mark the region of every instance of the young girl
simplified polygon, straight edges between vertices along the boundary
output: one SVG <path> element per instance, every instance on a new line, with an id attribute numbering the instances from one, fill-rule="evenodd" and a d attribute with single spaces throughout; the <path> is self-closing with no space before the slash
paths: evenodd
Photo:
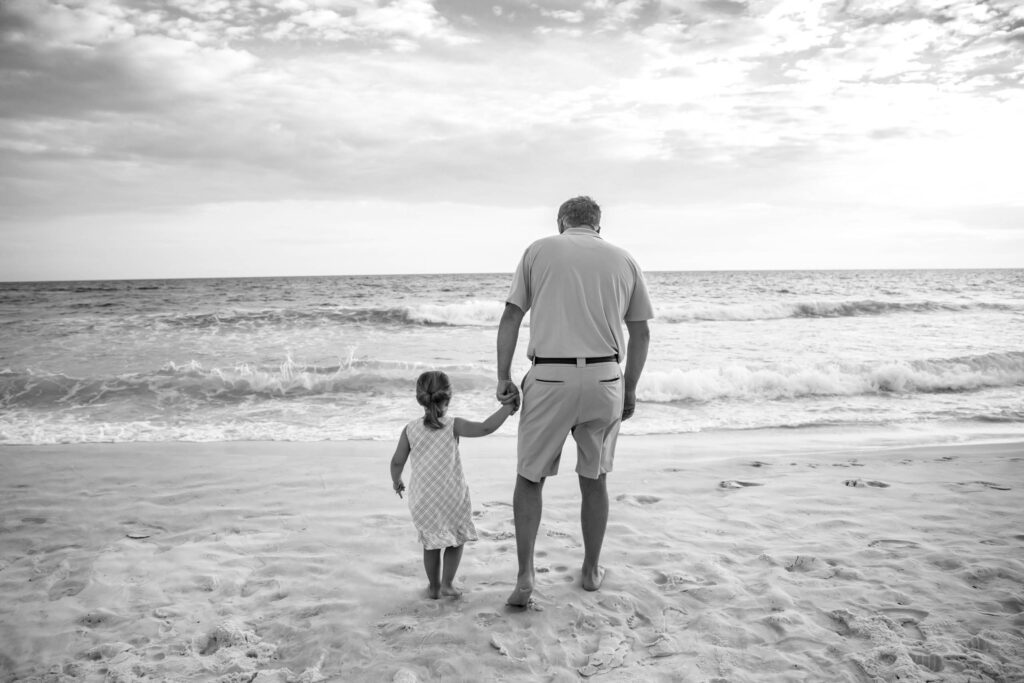
<path id="1" fill-rule="evenodd" d="M 403 430 L 390 465 L 394 491 L 401 497 L 405 487 L 401 477 L 406 461 L 411 455 L 413 464 L 409 493 L 409 505 L 413 521 L 424 549 L 424 565 L 429 583 L 428 592 L 433 600 L 443 596 L 455 598 L 461 594 L 453 585 L 465 542 L 478 539 L 473 521 L 469 492 L 462 469 L 458 446 L 460 437 L 480 437 L 494 432 L 518 406 L 514 403 L 505 404 L 481 423 L 458 418 L 450 418 L 446 414 L 451 396 L 450 382 L 446 374 L 439 371 L 428 371 L 419 376 L 417 383 L 417 400 L 424 408 L 424 416 L 411 421 Z M 441 569 L 441 549 L 444 549 L 443 575 Z"/>

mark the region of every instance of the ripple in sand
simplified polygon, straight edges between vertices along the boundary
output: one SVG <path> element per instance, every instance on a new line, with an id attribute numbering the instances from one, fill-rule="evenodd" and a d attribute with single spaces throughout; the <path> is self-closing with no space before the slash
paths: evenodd
<path id="1" fill-rule="evenodd" d="M 878 539 L 870 542 L 868 546 L 873 548 L 894 549 L 915 549 L 920 547 L 918 543 L 912 541 L 897 539 Z"/>
<path id="2" fill-rule="evenodd" d="M 956 486 L 963 487 L 970 491 L 988 489 L 1003 491 L 1010 491 L 1011 487 L 1006 486 L 992 482 L 986 481 L 971 481 L 967 482 L 957 482 Z"/>

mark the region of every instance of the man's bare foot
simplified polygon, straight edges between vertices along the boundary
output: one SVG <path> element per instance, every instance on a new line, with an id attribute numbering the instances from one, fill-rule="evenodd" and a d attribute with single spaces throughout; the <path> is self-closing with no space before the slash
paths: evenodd
<path id="1" fill-rule="evenodd" d="M 582 585 L 585 590 L 590 591 L 597 591 L 601 586 L 605 577 L 605 569 L 599 565 L 592 570 L 583 569 L 582 574 Z"/>
<path id="2" fill-rule="evenodd" d="M 533 591 L 533 580 L 522 577 L 518 579 L 516 586 L 508 598 L 506 604 L 516 607 L 528 607 Z"/>
<path id="3" fill-rule="evenodd" d="M 462 592 L 453 586 L 449 585 L 447 586 L 442 586 L 440 590 L 440 595 L 444 597 L 454 599 L 462 597 Z"/>
<path id="4" fill-rule="evenodd" d="M 428 589 L 427 591 L 428 597 L 435 600 L 439 598 L 441 594 L 441 589 L 439 585 L 428 585 Z"/>

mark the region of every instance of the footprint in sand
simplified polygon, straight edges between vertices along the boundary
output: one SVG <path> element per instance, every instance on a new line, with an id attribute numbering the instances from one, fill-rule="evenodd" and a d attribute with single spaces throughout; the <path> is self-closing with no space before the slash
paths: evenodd
<path id="1" fill-rule="evenodd" d="M 993 652 L 995 648 L 991 642 L 980 636 L 974 635 L 964 642 L 964 644 L 969 649 L 984 653 L 989 653 Z"/>
<path id="2" fill-rule="evenodd" d="M 771 464 L 766 462 L 756 460 L 749 463 L 748 464 L 752 467 L 759 468 L 763 466 L 767 466 Z"/>
<path id="3" fill-rule="evenodd" d="M 408 616 L 402 616 L 394 619 L 388 619 L 381 621 L 376 624 L 377 632 L 381 637 L 386 637 L 415 630 L 418 626 L 416 619 Z"/>
<path id="4" fill-rule="evenodd" d="M 565 548 L 579 548 L 583 544 L 571 534 L 557 529 L 545 530 L 545 534 L 550 537 L 563 539 Z"/>
<path id="5" fill-rule="evenodd" d="M 844 485 L 850 487 L 867 487 L 886 488 L 890 486 L 888 483 L 874 480 L 864 480 L 857 478 L 859 479 L 849 479 L 844 481 Z"/>
<path id="6" fill-rule="evenodd" d="M 945 665 L 943 657 L 936 654 L 913 651 L 908 652 L 910 658 L 913 662 L 934 672 L 941 672 Z"/>
<path id="7" fill-rule="evenodd" d="M 79 625 L 94 629 L 118 623 L 124 620 L 114 613 L 106 610 L 99 610 L 87 613 L 75 620 Z"/>
<path id="8" fill-rule="evenodd" d="M 240 591 L 240 595 L 245 598 L 250 597 L 257 593 L 264 592 L 272 592 L 280 589 L 280 585 L 277 580 L 270 578 L 257 579 L 251 578 L 242 585 Z"/>
<path id="9" fill-rule="evenodd" d="M 486 539 L 494 541 L 503 541 L 513 539 L 515 535 L 513 530 L 490 531 L 482 528 L 479 531 L 480 536 Z"/>
<path id="10" fill-rule="evenodd" d="M 895 621 L 903 622 L 920 621 L 929 616 L 929 612 L 923 610 L 907 607 L 894 607 L 890 608 L 884 608 L 877 610 L 881 613 L 891 618 Z"/>
<path id="11" fill-rule="evenodd" d="M 491 646 L 499 651 L 499 653 L 507 657 L 511 660 L 521 662 L 526 660 L 526 646 L 520 639 L 510 634 L 504 633 L 491 633 L 489 642 Z"/>
<path id="12" fill-rule="evenodd" d="M 763 483 L 734 480 L 724 480 L 719 483 L 719 487 L 725 489 L 736 489 L 755 486 L 763 486 Z"/>
<path id="13" fill-rule="evenodd" d="M 491 626 L 496 621 L 501 620 L 501 615 L 496 612 L 491 611 L 487 612 L 481 612 L 477 613 L 475 620 L 476 626 L 484 628 Z"/>
<path id="14" fill-rule="evenodd" d="M 52 586 L 48 592 L 48 597 L 50 601 L 55 601 L 65 597 L 69 597 L 77 595 L 83 591 L 87 585 L 85 581 L 68 578 L 59 581 Z"/>
<path id="15" fill-rule="evenodd" d="M 713 581 L 703 580 L 693 576 L 681 573 L 668 573 L 657 571 L 654 575 L 653 582 L 664 590 L 669 591 L 684 591 L 696 588 L 716 585 Z"/>
<path id="16" fill-rule="evenodd" d="M 649 495 L 644 495 L 622 494 L 617 497 L 615 501 L 622 502 L 627 502 L 639 505 L 649 505 L 659 502 L 661 498 Z"/>
<path id="17" fill-rule="evenodd" d="M 588 677 L 606 673 L 614 669 L 622 666 L 626 657 L 631 651 L 631 642 L 614 633 L 602 637 L 599 643 L 598 650 L 589 656 L 587 664 L 577 669 L 581 676 Z"/>

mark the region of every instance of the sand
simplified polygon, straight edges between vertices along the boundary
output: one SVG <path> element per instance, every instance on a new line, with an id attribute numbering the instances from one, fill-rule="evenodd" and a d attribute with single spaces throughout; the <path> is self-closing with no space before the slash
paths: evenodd
<path id="1" fill-rule="evenodd" d="M 429 600 L 420 552 L 405 503 L 391 492 L 387 468 L 393 444 L 380 442 L 78 445 L 0 448 L 0 681 L 579 681 L 1023 681 L 1024 670 L 1024 443 L 996 443 L 917 448 L 842 447 L 754 435 L 743 437 L 624 437 L 609 487 L 613 506 L 602 560 L 608 571 L 602 591 L 585 593 L 579 585 L 578 489 L 571 471 L 548 481 L 538 548 L 538 583 L 534 605 L 524 611 L 503 606 L 516 574 L 511 506 L 514 440 L 498 436 L 464 442 L 462 451 L 481 539 L 466 548 L 459 579 L 462 599 Z"/>

